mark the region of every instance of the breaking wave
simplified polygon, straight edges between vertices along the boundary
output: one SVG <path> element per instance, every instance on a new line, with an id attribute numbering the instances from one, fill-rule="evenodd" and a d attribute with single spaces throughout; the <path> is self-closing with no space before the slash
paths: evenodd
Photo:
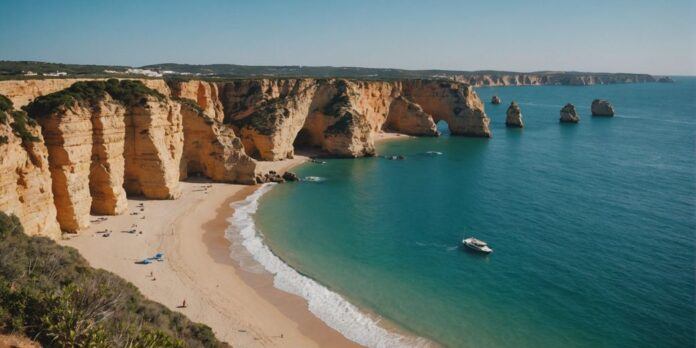
<path id="1" fill-rule="evenodd" d="M 253 217 L 257 210 L 259 198 L 271 189 L 276 184 L 266 184 L 242 201 L 233 203 L 234 213 L 228 220 L 230 225 L 226 232 L 226 238 L 234 244 L 241 244 L 256 262 L 273 275 L 275 287 L 286 292 L 300 296 L 307 300 L 310 311 L 332 328 L 338 331 L 347 338 L 359 344 L 370 347 L 386 347 L 429 346 L 428 340 L 420 338 L 413 338 L 389 331 L 379 325 L 379 320 L 365 314 L 338 294 L 330 290 L 313 280 L 301 274 L 285 263 L 270 250 L 264 243 L 262 237 L 256 228 Z"/>

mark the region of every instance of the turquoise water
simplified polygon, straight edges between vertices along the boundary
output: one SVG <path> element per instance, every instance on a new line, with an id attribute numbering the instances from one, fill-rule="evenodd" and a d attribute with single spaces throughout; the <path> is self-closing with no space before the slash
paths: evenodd
<path id="1" fill-rule="evenodd" d="M 261 198 L 255 221 L 270 248 L 288 264 L 371 313 L 376 313 L 412 332 L 451 347 L 689 347 L 694 345 L 695 309 L 694 299 L 695 185 L 696 78 L 680 78 L 673 84 L 639 84 L 575 87 L 557 86 L 486 88 L 476 89 L 486 103 L 494 93 L 503 98 L 503 106 L 486 105 L 494 137 L 490 139 L 448 137 L 399 140 L 379 145 L 379 154 L 405 154 L 407 160 L 391 161 L 381 158 L 329 160 L 327 164 L 308 164 L 298 169 L 299 175 L 322 177 L 323 181 L 278 185 Z M 487 241 L 496 251 L 488 257 L 469 253 L 458 246 L 463 237 L 473 235 Z M 504 128 L 505 110 L 512 99 L 520 103 L 527 128 L 521 130 Z M 615 118 L 592 118 L 588 113 L 592 98 L 609 98 L 618 113 Z M 582 118 L 578 125 L 558 124 L 559 110 L 567 101 L 575 104 Z"/>

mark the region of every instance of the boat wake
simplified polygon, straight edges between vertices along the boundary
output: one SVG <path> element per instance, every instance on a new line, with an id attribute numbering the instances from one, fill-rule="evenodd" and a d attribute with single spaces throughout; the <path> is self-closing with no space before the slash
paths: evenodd
<path id="1" fill-rule="evenodd" d="M 265 245 L 261 236 L 254 223 L 253 216 L 257 212 L 259 198 L 271 189 L 276 184 L 266 184 L 242 201 L 231 204 L 234 209 L 234 215 L 228 219 L 230 225 L 226 232 L 226 238 L 232 242 L 233 246 L 241 244 L 256 262 L 273 275 L 275 287 L 286 292 L 300 296 L 307 300 L 310 311 L 329 326 L 338 331 L 347 338 L 359 344 L 370 347 L 387 347 L 428 346 L 429 342 L 425 339 L 408 337 L 394 332 L 389 331 L 379 325 L 379 320 L 365 314 L 338 294 L 331 291 L 314 280 L 302 275 L 279 258 Z"/>

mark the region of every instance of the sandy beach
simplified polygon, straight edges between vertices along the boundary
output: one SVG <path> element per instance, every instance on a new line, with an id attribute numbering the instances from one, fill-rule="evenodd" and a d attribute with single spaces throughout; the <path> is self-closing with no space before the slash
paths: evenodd
<path id="1" fill-rule="evenodd" d="M 68 235 L 60 244 L 76 247 L 92 266 L 110 271 L 133 283 L 145 296 L 212 328 L 218 338 L 234 345 L 246 347 L 272 347 L 276 346 L 309 347 L 321 346 L 342 347 L 359 346 L 325 324 L 310 312 L 304 299 L 277 289 L 273 285 L 272 276 L 265 271 L 261 274 L 248 272 L 240 268 L 230 256 L 230 244 L 224 234 L 233 211 L 229 204 L 242 200 L 259 187 L 192 180 L 181 183 L 183 194 L 178 200 L 151 200 L 129 199 L 129 213 L 117 216 L 109 216 L 103 221 L 96 221 L 101 217 L 93 216 L 90 228 L 77 235 Z M 274 162 L 260 162 L 263 171 L 274 170 L 281 173 L 307 161 L 307 157 L 296 155 L 294 159 Z M 135 263 L 158 253 L 164 253 L 164 261 L 145 265 Z M 392 133 L 381 133 L 376 141 L 408 137 Z M 103 235 L 105 230 L 112 231 L 107 238 Z M 127 233 L 134 228 L 136 233 Z"/>

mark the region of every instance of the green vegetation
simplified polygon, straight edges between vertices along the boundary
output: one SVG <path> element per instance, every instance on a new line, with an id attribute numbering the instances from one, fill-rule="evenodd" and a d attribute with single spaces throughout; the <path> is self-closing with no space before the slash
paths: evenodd
<path id="1" fill-rule="evenodd" d="M 33 135 L 33 134 L 26 126 L 35 127 L 37 124 L 35 120 L 27 116 L 27 112 L 16 110 L 11 112 L 14 121 L 11 123 L 11 127 L 15 135 L 19 136 L 24 142 L 36 142 L 40 140 L 37 136 Z"/>
<path id="2" fill-rule="evenodd" d="M 145 299 L 133 285 L 109 272 L 91 268 L 75 249 L 61 246 L 46 237 L 30 237 L 25 235 L 18 219 L 0 212 L 0 333 L 7 334 L 12 333 L 30 337 L 47 347 L 217 347 L 228 346 L 216 339 L 209 327 L 189 321 L 185 316 L 171 311 L 162 305 Z"/>
<path id="3" fill-rule="evenodd" d="M 0 95 L 0 111 L 8 111 L 12 109 L 13 108 L 13 104 L 11 100 L 5 96 L 1 94 Z"/>
<path id="4" fill-rule="evenodd" d="M 65 72 L 70 75 L 76 75 L 82 77 L 85 75 L 105 75 L 104 70 L 117 70 L 121 71 L 127 69 L 127 67 L 121 66 L 87 65 L 50 63 L 31 61 L 0 61 L 0 76 L 6 75 L 9 76 L 23 75 L 24 72 L 31 71 L 40 74 L 49 73 L 53 73 L 57 71 Z"/>
<path id="5" fill-rule="evenodd" d="M 157 91 L 147 87 L 140 81 L 110 79 L 106 81 L 85 81 L 77 82 L 66 89 L 37 98 L 25 108 L 31 117 L 38 118 L 47 116 L 61 107 L 71 107 L 78 103 L 83 103 L 83 105 L 91 105 L 97 102 L 107 93 L 114 99 L 127 106 L 143 105 L 146 100 L 147 96 L 152 96 L 163 101 L 164 96 Z"/>

